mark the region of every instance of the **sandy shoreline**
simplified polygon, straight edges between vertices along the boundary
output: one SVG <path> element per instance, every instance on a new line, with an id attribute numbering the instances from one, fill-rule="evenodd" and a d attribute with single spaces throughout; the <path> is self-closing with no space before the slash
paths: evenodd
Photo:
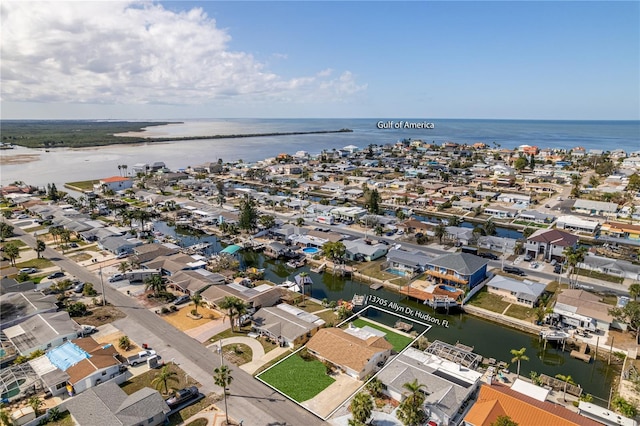
<path id="1" fill-rule="evenodd" d="M 40 154 L 18 154 L 16 155 L 0 155 L 0 166 L 5 165 L 10 165 L 23 164 L 40 160 Z"/>

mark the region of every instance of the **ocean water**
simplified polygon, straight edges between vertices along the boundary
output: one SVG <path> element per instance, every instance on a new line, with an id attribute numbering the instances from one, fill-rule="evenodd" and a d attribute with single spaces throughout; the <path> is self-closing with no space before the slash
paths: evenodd
<path id="1" fill-rule="evenodd" d="M 118 165 L 162 161 L 173 170 L 219 160 L 252 162 L 275 156 L 280 153 L 294 153 L 301 150 L 316 154 L 325 149 L 338 149 L 351 144 L 365 149 L 370 144 L 382 145 L 406 138 L 442 143 L 448 141 L 471 144 L 479 142 L 511 149 L 521 145 L 535 145 L 541 148 L 548 147 L 570 149 L 579 145 L 589 149 L 640 151 L 640 121 L 565 121 L 437 119 L 382 118 L 378 119 L 222 119 L 176 120 L 184 123 L 152 127 L 148 130 L 153 136 L 176 137 L 286 132 L 351 129 L 352 133 L 343 133 L 181 141 L 147 144 L 125 145 L 80 149 L 57 148 L 52 150 L 19 148 L 0 152 L 1 157 L 32 155 L 32 161 L 18 164 L 3 163 L 0 183 L 4 185 L 18 180 L 40 186 L 55 182 L 57 187 L 66 182 L 102 178 L 119 174 Z M 433 129 L 408 129 L 403 127 L 406 121 L 413 123 L 433 123 Z M 392 128 L 379 128 L 379 123 L 393 122 Z M 402 128 L 394 127 L 402 121 Z"/>

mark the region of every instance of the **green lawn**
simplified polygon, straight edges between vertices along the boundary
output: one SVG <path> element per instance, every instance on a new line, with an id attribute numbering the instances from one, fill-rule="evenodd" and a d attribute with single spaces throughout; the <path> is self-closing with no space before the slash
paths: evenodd
<path id="1" fill-rule="evenodd" d="M 25 244 L 22 240 L 16 239 L 15 240 L 11 240 L 5 241 L 5 243 L 4 244 L 0 244 L 0 247 L 3 247 L 5 244 L 10 242 L 11 243 L 15 246 L 19 248 L 27 247 L 26 242 Z"/>
<path id="2" fill-rule="evenodd" d="M 16 266 L 19 270 L 20 268 L 33 267 L 39 269 L 44 269 L 49 267 L 54 266 L 53 262 L 47 259 L 43 258 L 35 258 L 20 263 L 16 263 Z"/>
<path id="3" fill-rule="evenodd" d="M 527 321 L 533 321 L 535 317 L 534 312 L 534 308 L 532 308 L 520 305 L 513 303 L 506 312 L 505 315 L 508 316 Z"/>
<path id="4" fill-rule="evenodd" d="M 153 369 L 133 377 L 126 381 L 120 387 L 129 395 L 145 387 L 149 387 L 153 389 L 154 387 L 151 383 L 155 377 L 160 371 L 160 369 Z M 176 365 L 172 363 L 168 363 L 169 370 L 175 372 L 177 381 L 172 381 L 168 382 L 169 388 L 177 389 L 181 389 L 188 386 L 199 386 L 199 383 L 189 376 L 186 376 L 185 372 Z M 161 392 L 165 391 L 161 388 Z"/>
<path id="5" fill-rule="evenodd" d="M 576 273 L 579 275 L 598 279 L 604 281 L 620 284 L 623 282 L 623 278 L 610 275 L 602 273 L 595 271 L 585 270 L 587 269 L 576 268 Z"/>
<path id="6" fill-rule="evenodd" d="M 352 322 L 357 327 L 361 328 L 367 326 L 382 331 L 386 333 L 385 338 L 392 344 L 395 351 L 399 352 L 409 345 L 413 340 L 412 338 L 396 333 L 373 322 L 368 321 L 361 318 L 359 318 Z"/>
<path id="7" fill-rule="evenodd" d="M 326 374 L 326 368 L 324 364 L 317 360 L 306 361 L 296 354 L 286 359 L 270 369 L 259 375 L 258 377 L 294 400 L 298 402 L 302 402 L 311 399 L 332 384 L 336 380 Z"/>
<path id="8" fill-rule="evenodd" d="M 469 300 L 468 304 L 485 309 L 498 313 L 502 313 L 509 303 L 504 301 L 500 296 L 493 294 L 489 293 L 485 288 L 480 291 Z"/>
<path id="9" fill-rule="evenodd" d="M 93 191 L 93 185 L 95 184 L 99 184 L 99 180 L 89 180 L 85 181 L 69 182 L 64 185 L 67 185 L 82 190 Z"/>

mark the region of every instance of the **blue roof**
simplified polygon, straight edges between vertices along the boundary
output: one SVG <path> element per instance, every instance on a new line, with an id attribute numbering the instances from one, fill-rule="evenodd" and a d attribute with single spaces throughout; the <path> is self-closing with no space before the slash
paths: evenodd
<path id="1" fill-rule="evenodd" d="M 66 342 L 66 343 L 47 352 L 46 355 L 52 364 L 62 371 L 66 371 L 66 370 L 84 359 L 90 358 L 90 355 L 72 342 Z"/>
<path id="2" fill-rule="evenodd" d="M 230 245 L 228 246 L 219 253 L 221 253 L 234 254 L 243 249 L 242 248 L 242 247 L 238 245 Z"/>

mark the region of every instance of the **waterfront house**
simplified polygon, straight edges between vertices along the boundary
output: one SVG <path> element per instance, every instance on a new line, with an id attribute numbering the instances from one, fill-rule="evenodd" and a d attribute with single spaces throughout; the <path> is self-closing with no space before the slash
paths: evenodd
<path id="1" fill-rule="evenodd" d="M 446 238 L 455 244 L 470 245 L 474 243 L 476 238 L 474 234 L 472 229 L 459 226 L 448 226 L 445 228 L 446 232 Z"/>
<path id="2" fill-rule="evenodd" d="M 211 272 L 205 269 L 197 269 L 195 270 L 180 270 L 171 277 L 168 286 L 178 290 L 186 294 L 191 295 L 198 293 L 213 285 L 220 285 L 226 283 L 226 278 L 220 274 Z"/>
<path id="3" fill-rule="evenodd" d="M 310 339 L 306 346 L 308 352 L 323 362 L 328 362 L 345 373 L 354 378 L 361 380 L 378 370 L 378 364 L 383 363 L 390 357 L 393 346 L 384 337 L 384 333 L 370 327 L 357 328 L 351 326 L 345 330 L 338 328 L 322 328 Z"/>
<path id="4" fill-rule="evenodd" d="M 564 215 L 559 217 L 556 222 L 556 228 L 566 230 L 570 230 L 592 234 L 596 232 L 600 226 L 600 224 L 598 221 L 586 219 L 577 216 L 569 215 Z"/>
<path id="5" fill-rule="evenodd" d="M 133 252 L 134 248 L 143 245 L 143 241 L 136 238 L 126 238 L 122 236 L 113 235 L 100 239 L 98 242 L 98 246 L 100 249 L 108 251 L 116 255 L 124 253 L 129 253 Z"/>
<path id="6" fill-rule="evenodd" d="M 373 244 L 371 241 L 363 239 L 358 239 L 344 242 L 346 251 L 345 254 L 345 258 L 354 261 L 373 261 L 386 255 L 388 251 L 388 246 L 380 243 Z"/>
<path id="7" fill-rule="evenodd" d="M 263 307 L 253 314 L 252 319 L 252 327 L 255 331 L 276 341 L 283 345 L 292 347 L 306 343 L 326 322 L 315 315 L 304 311 L 296 307 L 286 304 L 279 304 L 273 307 Z"/>
<path id="8" fill-rule="evenodd" d="M 169 256 L 178 253 L 180 247 L 170 244 L 149 243 L 151 244 L 146 244 L 133 248 L 133 256 L 135 263 L 142 264 L 158 257 L 165 256 Z"/>
<path id="9" fill-rule="evenodd" d="M 553 316 L 562 324 L 570 326 L 583 328 L 592 331 L 607 331 L 612 324 L 613 318 L 608 311 L 612 306 L 602 302 L 600 296 L 578 289 L 565 289 L 559 294 L 556 302 L 553 308 Z M 619 324 L 616 328 L 622 328 Z"/>
<path id="10" fill-rule="evenodd" d="M 518 213 L 518 219 L 520 220 L 529 221 L 541 224 L 550 224 L 556 219 L 555 216 L 542 212 L 535 210 L 526 210 Z"/>
<path id="11" fill-rule="evenodd" d="M 289 251 L 289 248 L 284 244 L 274 241 L 267 244 L 263 252 L 265 256 L 275 259 L 282 257 Z"/>
<path id="12" fill-rule="evenodd" d="M 556 229 L 547 230 L 541 228 L 528 237 L 525 246 L 526 253 L 535 258 L 540 255 L 544 260 L 551 261 L 552 259 L 561 260 L 564 258 L 564 250 L 568 247 L 577 248 L 579 238 L 575 235 Z"/>
<path id="13" fill-rule="evenodd" d="M 428 279 L 455 287 L 471 289 L 480 284 L 486 277 L 486 272 L 488 260 L 468 253 L 451 253 L 437 257 L 426 264 L 426 268 L 425 272 L 430 278 Z"/>
<path id="14" fill-rule="evenodd" d="M 527 280 L 522 281 L 501 275 L 495 275 L 486 285 L 488 292 L 502 297 L 510 302 L 529 307 L 535 307 L 539 299 L 544 292 L 546 285 L 544 284 Z"/>
<path id="15" fill-rule="evenodd" d="M 219 304 L 228 296 L 236 297 L 243 301 L 247 307 L 248 311 L 252 312 L 263 307 L 270 307 L 280 303 L 286 290 L 280 287 L 264 284 L 251 288 L 236 283 L 232 283 L 227 285 L 214 285 L 201 292 L 202 300 L 211 307 L 219 309 Z"/>
<path id="16" fill-rule="evenodd" d="M 423 252 L 416 250 L 411 251 L 393 248 L 388 251 L 386 258 L 386 269 L 392 269 L 394 274 L 397 274 L 406 277 L 413 277 L 424 270 L 426 263 L 430 261 L 432 257 Z"/>
<path id="17" fill-rule="evenodd" d="M 127 177 L 115 176 L 106 178 L 100 179 L 98 184 L 94 184 L 94 191 L 97 192 L 111 190 L 115 192 L 125 190 L 133 187 L 133 179 Z"/>
<path id="18" fill-rule="evenodd" d="M 607 222 L 601 225 L 600 231 L 600 235 L 613 238 L 624 239 L 636 241 L 640 241 L 640 225 L 634 225 L 625 223 L 617 222 Z"/>
<path id="19" fill-rule="evenodd" d="M 499 219 L 512 218 L 516 217 L 518 214 L 518 210 L 504 207 L 498 207 L 494 206 L 494 207 L 489 206 L 484 208 L 483 213 Z"/>
<path id="20" fill-rule="evenodd" d="M 440 357 L 435 354 L 409 347 L 393 360 L 379 373 L 378 378 L 383 383 L 383 392 L 395 400 L 402 401 L 406 396 L 405 384 L 417 381 L 422 386 L 421 390 L 425 398 L 423 408 L 430 422 L 440 425 L 454 425 L 459 423 L 469 409 L 480 383 L 481 373 L 452 361 Z"/>
<path id="21" fill-rule="evenodd" d="M 540 400 L 519 392 L 499 383 L 494 383 L 490 385 L 486 384 L 481 385 L 475 402 L 469 411 L 464 417 L 463 426 L 490 426 L 501 416 L 508 416 L 514 422 L 520 426 L 538 426 L 542 425 L 565 426 L 597 426 L 601 424 L 567 409 L 557 404 Z"/>
<path id="22" fill-rule="evenodd" d="M 170 409 L 158 391 L 146 386 L 128 396 L 115 382 L 107 382 L 91 389 L 77 396 L 66 401 L 66 406 L 70 413 L 75 425 L 82 426 L 136 426 L 140 425 L 151 426 L 157 426 L 165 423 Z"/>
<path id="23" fill-rule="evenodd" d="M 482 248 L 502 253 L 509 254 L 513 254 L 516 246 L 517 240 L 512 238 L 492 236 L 479 236 L 477 240 L 477 244 L 478 248 Z"/>

